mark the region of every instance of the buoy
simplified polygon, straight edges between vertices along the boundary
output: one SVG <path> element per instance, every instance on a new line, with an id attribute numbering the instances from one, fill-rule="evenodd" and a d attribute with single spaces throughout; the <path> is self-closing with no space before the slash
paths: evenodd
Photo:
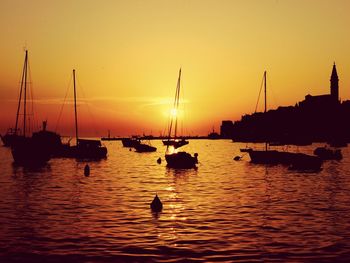
<path id="1" fill-rule="evenodd" d="M 239 161 L 241 158 L 241 156 L 235 156 L 234 159 L 235 161 Z"/>
<path id="2" fill-rule="evenodd" d="M 90 174 L 90 168 L 88 164 L 86 164 L 84 168 L 84 174 L 85 176 L 89 176 Z"/>
<path id="3" fill-rule="evenodd" d="M 158 212 L 162 211 L 163 206 L 162 203 L 158 197 L 157 194 L 156 195 L 150 205 L 151 208 L 153 212 Z"/>
<path id="4" fill-rule="evenodd" d="M 160 156 L 157 160 L 157 163 L 160 164 L 161 164 L 161 160 Z"/>

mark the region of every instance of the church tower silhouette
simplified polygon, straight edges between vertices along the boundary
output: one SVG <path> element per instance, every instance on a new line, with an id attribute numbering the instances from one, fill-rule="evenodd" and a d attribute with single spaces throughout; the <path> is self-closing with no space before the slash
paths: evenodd
<path id="1" fill-rule="evenodd" d="M 335 99 L 337 101 L 339 101 L 339 88 L 338 83 L 339 81 L 336 68 L 335 61 L 334 63 L 330 80 L 330 91 L 331 97 Z"/>

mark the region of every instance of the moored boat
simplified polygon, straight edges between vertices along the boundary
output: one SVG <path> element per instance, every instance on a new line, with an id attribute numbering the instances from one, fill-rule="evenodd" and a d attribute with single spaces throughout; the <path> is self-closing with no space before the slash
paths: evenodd
<path id="1" fill-rule="evenodd" d="M 325 147 L 319 147 L 314 150 L 314 154 L 319 157 L 323 160 L 341 160 L 342 158 L 343 157 L 340 149 L 332 149 Z"/>
<path id="2" fill-rule="evenodd" d="M 137 145 L 140 144 L 140 139 L 135 137 L 131 137 L 133 138 L 124 138 L 121 140 L 122 142 L 123 147 L 133 148 Z"/>
<path id="3" fill-rule="evenodd" d="M 182 151 L 174 153 L 165 155 L 165 158 L 167 162 L 167 166 L 171 168 L 186 169 L 196 168 L 196 164 L 198 164 L 198 155 L 196 152 L 193 157 L 189 153 Z"/>
<path id="4" fill-rule="evenodd" d="M 74 100 L 75 122 L 76 144 L 72 146 L 69 144 L 62 144 L 58 149 L 55 157 L 74 158 L 84 160 L 97 160 L 101 159 L 106 158 L 107 154 L 107 148 L 102 145 L 100 140 L 84 139 L 80 139 L 78 133 L 78 116 L 76 104 L 76 88 L 75 71 L 73 68 L 73 74 L 74 96 Z"/>
<path id="5" fill-rule="evenodd" d="M 252 163 L 265 164 L 279 164 L 290 165 L 292 169 L 310 170 L 317 171 L 321 169 L 322 161 L 319 157 L 305 154 L 301 153 L 296 153 L 283 151 L 271 150 L 268 149 L 268 144 L 269 143 L 265 142 L 265 150 L 259 150 L 251 149 L 247 150 L 250 157 Z M 265 104 L 265 108 L 264 112 L 266 113 L 266 70 L 264 73 L 264 84 Z"/>
<path id="6" fill-rule="evenodd" d="M 46 164 L 50 160 L 52 153 L 50 145 L 40 135 L 40 133 L 33 133 L 32 136 L 28 136 L 28 127 L 27 120 L 28 116 L 27 111 L 27 95 L 33 93 L 28 91 L 29 87 L 27 87 L 28 82 L 27 78 L 28 78 L 29 63 L 28 62 L 28 52 L 26 49 L 25 54 L 25 58 L 22 76 L 20 93 L 19 98 L 16 120 L 16 127 L 14 131 L 11 143 L 11 150 L 15 165 L 28 166 L 40 166 Z M 23 122 L 22 133 L 20 136 L 18 133 L 18 124 L 19 114 L 22 102 L 22 94 L 23 96 Z M 33 98 L 31 101 L 33 102 Z"/>
<path id="7" fill-rule="evenodd" d="M 179 169 L 177 168 L 183 169 L 187 169 L 196 168 L 196 164 L 198 163 L 198 156 L 197 152 L 194 156 L 184 151 L 178 152 L 177 149 L 189 143 L 189 142 L 183 139 L 178 139 L 177 134 L 177 123 L 178 119 L 176 114 L 178 110 L 179 105 L 180 93 L 181 71 L 180 67 L 179 73 L 176 90 L 173 111 L 175 114 L 172 114 L 168 132 L 168 139 L 163 141 L 167 147 L 166 149 L 165 158 L 167 163 L 167 167 L 172 168 Z"/>
<path id="8" fill-rule="evenodd" d="M 134 147 L 137 153 L 138 152 L 154 152 L 158 149 L 157 148 L 148 144 L 143 143 L 139 143 L 134 146 Z"/>

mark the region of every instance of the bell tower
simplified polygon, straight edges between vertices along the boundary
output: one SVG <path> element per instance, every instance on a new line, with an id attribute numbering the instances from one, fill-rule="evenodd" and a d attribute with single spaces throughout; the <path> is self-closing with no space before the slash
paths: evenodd
<path id="1" fill-rule="evenodd" d="M 334 63 L 330 80 L 330 93 L 333 98 L 337 101 L 339 101 L 339 88 L 338 84 L 339 80 L 338 77 L 335 63 Z"/>

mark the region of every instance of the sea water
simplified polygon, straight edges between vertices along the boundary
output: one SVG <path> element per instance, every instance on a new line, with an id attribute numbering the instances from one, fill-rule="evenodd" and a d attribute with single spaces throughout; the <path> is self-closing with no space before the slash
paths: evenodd
<path id="1" fill-rule="evenodd" d="M 153 153 L 137 153 L 121 146 L 121 141 L 104 142 L 108 149 L 108 159 L 90 163 L 90 177 L 83 176 L 86 162 L 78 162 L 74 159 L 51 159 L 46 166 L 38 169 L 27 169 L 14 166 L 10 149 L 0 146 L 0 261 L 37 262 L 183 262 L 223 262 L 334 262 L 350 260 L 350 148 L 342 148 L 344 158 L 340 161 L 326 161 L 319 173 L 307 173 L 288 170 L 284 165 L 271 166 L 250 164 L 249 156 L 238 151 L 246 145 L 228 140 L 191 140 L 189 145 L 182 148 L 188 152 L 199 154 L 198 169 L 176 170 L 167 168 L 164 156 L 165 148 L 159 140 L 151 143 L 159 149 Z M 152 213 L 149 205 L 157 193 L 163 204 L 163 211 L 157 214 Z M 303 147 L 290 147 L 290 151 L 311 153 L 319 144 Z M 236 155 L 244 155 L 240 161 L 232 160 Z M 161 165 L 156 162 L 160 156 L 162 160 Z M 263 147 L 263 145 L 248 145 L 254 147 Z"/>

